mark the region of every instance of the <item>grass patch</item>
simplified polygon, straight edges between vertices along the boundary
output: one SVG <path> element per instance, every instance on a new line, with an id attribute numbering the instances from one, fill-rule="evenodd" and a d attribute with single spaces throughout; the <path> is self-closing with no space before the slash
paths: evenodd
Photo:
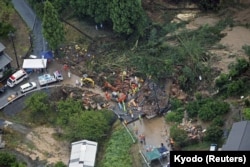
<path id="1" fill-rule="evenodd" d="M 107 148 L 105 151 L 105 155 L 102 161 L 99 165 L 103 167 L 115 166 L 119 166 L 128 167 L 132 166 L 132 157 L 130 151 L 130 149 L 133 143 L 126 131 L 123 126 L 119 126 L 119 129 L 118 126 L 112 134 L 108 143 L 107 144 Z"/>
<path id="2" fill-rule="evenodd" d="M 22 141 L 24 137 L 24 135 L 9 128 L 5 128 L 4 131 L 3 139 L 6 143 L 6 147 L 11 149 L 15 149 L 19 146 Z"/>
<path id="3" fill-rule="evenodd" d="M 211 143 L 207 142 L 204 142 L 200 143 L 192 145 L 187 146 L 182 148 L 183 151 L 198 151 L 196 150 L 203 151 L 209 151 L 209 146 L 210 148 Z"/>

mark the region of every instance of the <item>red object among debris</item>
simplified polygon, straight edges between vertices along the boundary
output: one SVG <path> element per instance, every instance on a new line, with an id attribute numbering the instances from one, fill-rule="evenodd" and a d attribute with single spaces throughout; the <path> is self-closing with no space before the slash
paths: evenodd
<path id="1" fill-rule="evenodd" d="M 118 99 L 118 102 L 124 102 L 124 101 L 126 98 L 126 94 L 122 93 L 120 93 L 120 95 Z"/>
<path id="2" fill-rule="evenodd" d="M 111 96 L 106 90 L 105 94 L 106 100 L 110 101 L 111 97 Z"/>

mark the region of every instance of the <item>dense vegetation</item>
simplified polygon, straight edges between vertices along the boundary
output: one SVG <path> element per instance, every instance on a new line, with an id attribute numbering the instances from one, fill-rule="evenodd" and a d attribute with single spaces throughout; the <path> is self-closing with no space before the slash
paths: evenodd
<path id="1" fill-rule="evenodd" d="M 19 162 L 19 160 L 17 160 L 17 159 L 13 154 L 5 152 L 0 152 L 0 166 L 3 167 L 26 167 L 26 164 L 23 162 Z"/>
<path id="2" fill-rule="evenodd" d="M 8 37 L 9 32 L 14 32 L 15 30 L 13 26 L 11 24 L 11 16 L 14 12 L 14 11 L 11 4 L 9 0 L 4 0 L 0 1 L 0 36 L 1 38 L 5 38 Z"/>
<path id="3" fill-rule="evenodd" d="M 124 128 L 118 128 L 113 132 L 108 142 L 103 161 L 101 163 L 102 165 L 100 166 L 105 167 L 116 166 L 125 167 L 129 167 L 133 166 L 132 163 L 132 156 L 130 152 L 130 149 L 133 143 L 129 136 Z"/>
<path id="4" fill-rule="evenodd" d="M 63 25 L 59 20 L 57 11 L 49 1 L 46 1 L 44 7 L 44 12 L 42 26 L 43 29 L 42 30 L 44 36 L 47 40 L 49 45 L 52 50 L 57 50 L 57 49 L 59 45 L 64 39 L 64 32 Z"/>
<path id="5" fill-rule="evenodd" d="M 181 123 L 184 116 L 184 111 L 187 111 L 188 117 L 194 119 L 192 120 L 197 120 L 198 118 L 203 121 L 206 122 L 210 122 L 210 126 L 207 129 L 207 130 L 204 137 L 203 135 L 204 141 L 211 142 L 219 142 L 223 134 L 223 132 L 222 128 L 224 124 L 224 120 L 222 118 L 223 115 L 227 113 L 230 109 L 230 108 L 229 104 L 220 100 L 216 100 L 209 98 L 202 98 L 198 95 L 196 96 L 200 97 L 195 100 L 190 102 L 187 104 L 183 104 L 181 101 L 174 99 L 171 100 L 171 104 L 173 104 L 172 111 L 166 115 L 166 121 L 168 122 Z M 199 142 L 196 140 L 190 140 L 187 135 L 187 132 L 182 129 L 178 128 L 177 126 L 173 126 L 172 128 L 171 126 L 170 133 L 171 137 L 175 140 L 175 144 L 174 147 L 180 148 Z"/>
<path id="6" fill-rule="evenodd" d="M 43 20 L 43 30 L 44 35 L 48 41 L 51 49 L 56 50 L 59 45 L 64 41 L 62 24 L 59 20 L 63 20 L 65 16 L 70 17 L 76 17 L 81 20 L 88 20 L 97 25 L 103 24 L 112 25 L 112 30 L 119 35 L 121 39 L 111 43 L 104 43 L 98 47 L 104 49 L 103 56 L 90 63 L 87 67 L 97 73 L 118 71 L 122 69 L 133 69 L 135 73 L 146 78 L 151 76 L 156 82 L 163 78 L 171 78 L 180 85 L 183 90 L 188 92 L 192 95 L 197 89 L 199 76 L 202 76 L 204 82 L 210 85 L 215 76 L 210 66 L 212 62 L 208 50 L 218 42 L 224 36 L 220 32 L 227 26 L 233 26 L 233 20 L 226 18 L 214 26 L 205 25 L 196 30 L 188 31 L 183 28 L 187 22 L 159 24 L 149 20 L 146 15 L 140 0 L 136 1 L 129 0 L 125 1 L 111 0 L 84 0 L 80 1 L 74 0 L 52 0 L 48 1 L 38 0 L 29 0 L 29 1 Z M 114 116 L 111 111 L 85 111 L 79 101 L 75 101 L 71 99 L 62 100 L 58 102 L 51 102 L 46 93 L 35 93 L 26 102 L 27 109 L 33 121 L 40 124 L 48 123 L 64 131 L 60 135 L 70 141 L 78 140 L 83 138 L 96 141 L 101 142 L 106 138 L 112 125 Z M 211 142 L 218 142 L 222 136 L 222 132 L 223 121 L 222 116 L 229 111 L 229 105 L 221 100 L 202 97 L 183 105 L 179 100 L 171 99 L 172 111 L 166 117 L 166 122 L 181 122 L 185 109 L 189 117 L 196 119 L 198 118 L 205 122 L 210 121 L 211 125 L 207 130 L 204 140 Z M 229 74 L 223 74 L 216 80 L 216 84 L 222 97 L 239 96 L 243 91 L 248 83 L 248 78 L 241 74 L 245 74 L 249 68 L 249 61 L 240 58 L 236 63 L 231 65 Z M 111 138 L 108 144 L 103 162 L 103 166 L 131 166 L 131 158 L 128 151 L 131 145 L 131 142 L 123 130 L 118 130 L 112 134 Z M 176 126 L 172 126 L 170 133 L 179 148 L 193 143 L 188 140 L 187 134 Z M 219 10 L 219 1 L 201 0 L 194 2 L 199 3 L 199 7 L 204 10 Z M 6 36 L 11 28 L 8 22 L 0 22 L 0 36 Z M 249 118 L 249 108 L 246 108 L 243 112 L 246 118 Z M 6 17 L 2 20 L 8 20 L 6 15 L 0 9 L 0 17 Z M 249 46 L 245 46 L 244 49 L 249 56 Z M 8 0 L 0 2 L 4 5 L 3 3 L 7 4 Z M 177 28 L 180 32 L 176 33 Z"/>
<path id="7" fill-rule="evenodd" d="M 66 12 L 73 11 L 73 15 L 81 19 L 88 17 L 92 18 L 95 23 L 99 24 L 104 22 L 108 22 L 113 25 L 113 30 L 118 33 L 126 35 L 129 35 L 133 33 L 137 34 L 142 35 L 146 24 L 146 16 L 142 7 L 140 0 L 132 1 L 128 1 L 124 0 L 120 1 L 114 0 L 111 1 L 105 0 L 100 1 L 96 0 L 85 0 L 81 1 L 73 0 L 68 1 L 64 0 L 50 0 L 51 4 L 62 14 Z M 44 13 L 43 8 L 44 5 L 42 0 L 37 1 L 35 0 L 29 0 L 30 4 L 33 6 L 40 16 L 40 17 L 44 17 Z M 48 3 L 48 1 L 44 4 Z M 63 17 L 63 15 L 60 16 Z"/>
<path id="8" fill-rule="evenodd" d="M 227 74 L 221 74 L 217 80 L 216 81 L 216 86 L 217 86 L 220 93 L 226 97 L 234 96 L 242 94 L 242 93 L 246 94 L 247 92 L 245 91 L 249 82 L 248 75 L 248 73 L 247 75 L 250 66 L 249 61 L 248 61 L 245 59 L 237 59 L 237 62 L 230 65 L 230 72 Z"/>
<path id="9" fill-rule="evenodd" d="M 62 137 L 70 141 L 75 141 L 85 139 L 89 140 L 93 140 L 101 143 L 103 138 L 107 137 L 107 134 L 111 127 L 114 120 L 114 116 L 113 112 L 108 110 L 94 111 L 88 111 L 84 110 L 81 102 L 70 99 L 63 100 L 56 102 L 51 101 L 47 93 L 42 92 L 38 92 L 33 94 L 27 99 L 26 104 L 27 109 L 30 114 L 30 120 L 36 123 L 45 124 L 50 124 L 55 127 L 58 127 L 63 130 Z"/>

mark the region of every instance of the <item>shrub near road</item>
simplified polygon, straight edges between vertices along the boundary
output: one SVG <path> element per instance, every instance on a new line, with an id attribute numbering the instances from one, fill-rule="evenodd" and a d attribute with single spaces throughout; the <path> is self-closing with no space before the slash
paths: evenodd
<path id="1" fill-rule="evenodd" d="M 80 101 L 73 100 L 71 99 L 61 100 L 57 102 L 53 102 L 52 100 L 47 100 L 49 99 L 47 94 L 42 92 L 38 92 L 29 97 L 26 102 L 27 109 L 32 111 L 30 116 L 34 123 L 45 124 L 51 124 L 52 126 L 59 127 L 63 130 L 63 137 L 70 141 L 74 141 L 83 139 L 92 140 L 99 142 L 107 135 L 109 129 L 111 128 L 114 116 L 113 111 L 103 110 L 98 111 L 88 110 L 84 110 L 82 105 Z M 51 104 L 57 103 L 56 108 Z"/>

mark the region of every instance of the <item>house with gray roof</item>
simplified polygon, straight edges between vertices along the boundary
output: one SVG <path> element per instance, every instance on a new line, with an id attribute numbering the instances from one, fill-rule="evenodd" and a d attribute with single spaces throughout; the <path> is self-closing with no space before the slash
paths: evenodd
<path id="1" fill-rule="evenodd" d="M 226 142 L 222 147 L 222 151 L 250 151 L 250 131 L 250 121 L 242 121 L 234 123 L 230 132 L 228 138 Z"/>
<path id="2" fill-rule="evenodd" d="M 3 77 L 4 79 L 4 76 L 5 72 L 9 70 L 10 68 L 11 70 L 11 66 L 12 58 L 9 56 L 4 52 L 5 47 L 0 41 L 0 81 Z"/>

